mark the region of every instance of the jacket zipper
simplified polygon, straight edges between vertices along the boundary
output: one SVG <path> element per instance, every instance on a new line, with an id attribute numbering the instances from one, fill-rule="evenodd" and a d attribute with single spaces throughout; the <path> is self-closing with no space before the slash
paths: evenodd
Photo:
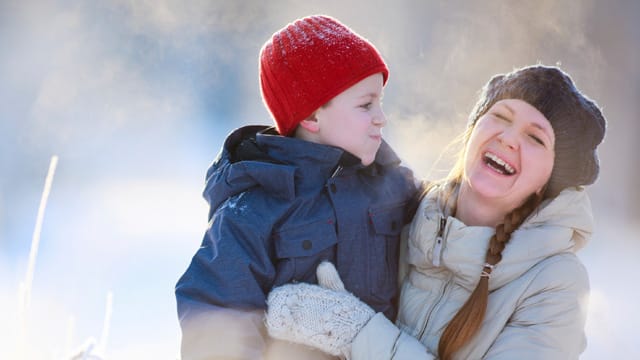
<path id="1" fill-rule="evenodd" d="M 447 293 L 451 283 L 452 277 L 450 274 L 447 278 L 441 292 L 438 297 L 433 303 L 426 315 L 420 332 L 416 338 L 421 341 L 423 336 L 426 331 L 427 327 L 436 308 L 438 308 L 444 298 L 446 293 Z"/>
<path id="2" fill-rule="evenodd" d="M 330 178 L 334 178 L 335 177 L 342 171 L 343 167 L 340 165 L 338 165 L 332 174 Z"/>
<path id="3" fill-rule="evenodd" d="M 447 221 L 447 217 L 441 216 L 440 217 L 436 239 L 436 243 L 434 247 L 432 259 L 432 264 L 437 267 L 440 266 Z M 436 308 L 438 308 L 446 293 L 450 285 L 452 276 L 450 275 L 445 281 L 445 283 L 438 297 L 433 303 L 426 315 L 422 328 L 417 338 L 421 340 L 430 321 L 432 315 Z"/>
<path id="4" fill-rule="evenodd" d="M 432 256 L 432 264 L 437 267 L 441 266 L 440 265 L 443 247 L 444 237 L 444 231 L 446 227 L 447 219 L 441 215 L 440 219 L 438 231 L 434 248 Z"/>

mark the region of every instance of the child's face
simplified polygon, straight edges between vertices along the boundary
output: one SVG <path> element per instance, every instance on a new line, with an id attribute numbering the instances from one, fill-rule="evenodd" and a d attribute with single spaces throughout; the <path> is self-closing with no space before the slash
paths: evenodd
<path id="1" fill-rule="evenodd" d="M 467 144 L 465 156 L 464 186 L 468 186 L 477 194 L 486 198 L 500 201 L 508 212 L 518 206 L 528 197 L 539 190 L 548 182 L 554 163 L 555 134 L 551 125 L 544 115 L 528 103 L 518 99 L 507 99 L 496 102 L 478 121 Z"/>
<path id="2" fill-rule="evenodd" d="M 386 125 L 386 119 L 382 109 L 383 74 L 374 74 L 362 80 L 333 98 L 329 103 L 316 111 L 315 116 L 319 130 L 316 138 L 317 142 L 338 147 L 360 158 L 363 165 L 369 165 L 375 160 L 375 156 L 382 140 L 381 130 Z"/>

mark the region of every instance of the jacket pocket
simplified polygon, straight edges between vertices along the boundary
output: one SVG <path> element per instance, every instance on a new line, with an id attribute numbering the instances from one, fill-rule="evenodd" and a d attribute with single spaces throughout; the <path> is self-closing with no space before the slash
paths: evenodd
<path id="1" fill-rule="evenodd" d="M 279 282 L 289 282 L 293 281 L 316 282 L 315 271 L 318 264 L 323 260 L 333 260 L 335 256 L 335 246 L 337 242 L 337 238 L 334 225 L 332 221 L 323 220 L 294 226 L 277 231 L 274 235 L 276 257 L 278 261 Z"/>
<path id="2" fill-rule="evenodd" d="M 400 234 L 404 225 L 404 222 L 406 202 L 404 202 L 372 207 L 369 211 L 369 216 L 372 227 L 375 234 L 370 259 L 370 274 L 371 294 L 377 297 L 383 297 L 387 299 L 393 298 L 397 291 L 397 279 L 399 260 L 399 252 Z"/>

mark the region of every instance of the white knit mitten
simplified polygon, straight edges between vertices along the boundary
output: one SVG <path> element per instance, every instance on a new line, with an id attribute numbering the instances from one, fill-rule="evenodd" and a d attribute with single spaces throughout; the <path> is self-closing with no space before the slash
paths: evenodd
<path id="1" fill-rule="evenodd" d="M 325 284 L 332 287 L 331 289 L 321 286 L 303 283 L 283 285 L 272 290 L 267 299 L 266 325 L 270 335 L 275 338 L 310 346 L 335 356 L 349 357 L 352 341 L 365 324 L 373 317 L 374 311 L 367 305 L 350 293 L 346 291 L 334 267 L 329 263 L 318 267 L 318 278 L 321 285 Z"/>

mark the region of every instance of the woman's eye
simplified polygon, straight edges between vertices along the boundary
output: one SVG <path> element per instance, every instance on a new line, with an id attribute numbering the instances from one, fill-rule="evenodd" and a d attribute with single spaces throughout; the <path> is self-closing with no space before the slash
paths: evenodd
<path id="1" fill-rule="evenodd" d="M 532 134 L 528 136 L 536 142 L 541 145 L 545 145 L 545 143 L 537 136 Z"/>
<path id="2" fill-rule="evenodd" d="M 502 113 L 493 113 L 492 115 L 496 117 L 501 120 L 506 121 L 504 122 L 510 123 L 511 121 L 511 119 L 506 116 L 501 114 Z"/>
<path id="3" fill-rule="evenodd" d="M 371 108 L 372 104 L 372 102 L 369 102 L 360 106 L 366 110 L 369 110 Z"/>

